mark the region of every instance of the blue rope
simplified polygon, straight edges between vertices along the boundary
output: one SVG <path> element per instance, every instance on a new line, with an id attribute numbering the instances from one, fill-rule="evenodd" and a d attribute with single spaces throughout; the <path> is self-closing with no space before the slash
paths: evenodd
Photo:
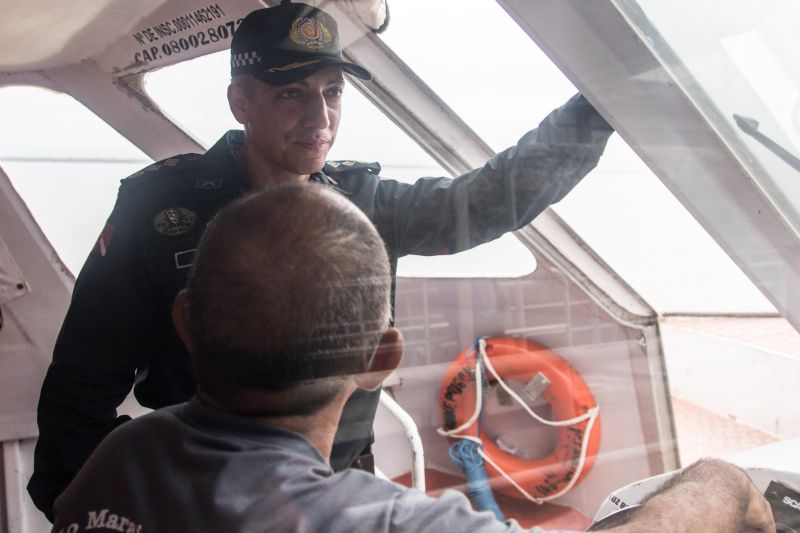
<path id="1" fill-rule="evenodd" d="M 466 487 L 468 496 L 479 511 L 491 511 L 499 521 L 504 523 L 505 519 L 493 495 L 489 482 L 483 459 L 478 452 L 479 444 L 473 441 L 462 439 L 450 446 L 449 452 L 452 462 L 460 467 L 467 479 Z"/>
<path id="2" fill-rule="evenodd" d="M 462 439 L 450 446 L 449 453 L 452 462 L 461 468 L 467 480 L 467 494 L 475 506 L 480 511 L 491 511 L 499 521 L 504 522 L 505 518 L 494 497 L 483 460 L 478 451 L 481 445 L 473 441 Z M 488 380 L 482 358 L 480 357 L 479 338 L 475 340 L 471 353 L 466 356 L 472 355 L 476 361 L 476 367 L 480 365 L 482 372 L 481 387 L 482 395 L 485 395 L 488 385 Z M 482 417 L 482 413 L 479 414 L 479 422 Z"/>

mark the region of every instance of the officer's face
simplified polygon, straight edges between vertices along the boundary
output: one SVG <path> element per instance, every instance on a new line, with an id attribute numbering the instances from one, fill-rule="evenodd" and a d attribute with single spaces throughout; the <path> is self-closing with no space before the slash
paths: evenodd
<path id="1" fill-rule="evenodd" d="M 330 67 L 293 84 L 278 86 L 272 86 L 256 80 L 239 114 L 235 113 L 237 119 L 244 124 L 247 137 L 248 150 L 252 149 L 259 161 L 261 167 L 273 171 L 275 177 L 303 176 L 321 170 L 336 136 L 340 119 L 342 92 L 345 85 L 341 67 Z"/>

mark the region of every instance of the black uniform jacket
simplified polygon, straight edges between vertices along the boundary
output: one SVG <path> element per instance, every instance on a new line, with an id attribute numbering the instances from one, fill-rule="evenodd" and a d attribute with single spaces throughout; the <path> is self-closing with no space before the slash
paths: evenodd
<path id="1" fill-rule="evenodd" d="M 186 282 L 197 243 L 206 224 L 223 205 L 247 192 L 247 184 L 234 163 L 233 153 L 241 143 L 242 132 L 229 132 L 204 155 L 186 154 L 161 161 L 123 180 L 114 210 L 78 278 L 41 392 L 38 413 L 40 434 L 35 453 L 34 473 L 28 487 L 35 504 L 52 519 L 52 504 L 102 438 L 128 417 L 117 417 L 116 409 L 132 388 L 143 406 L 157 408 L 188 400 L 194 392 L 189 356 L 173 329 L 169 315 L 173 299 Z M 399 257 L 408 254 L 433 255 L 459 252 L 524 226 L 551 204 L 559 200 L 596 165 L 612 129 L 579 94 L 551 114 L 515 146 L 495 156 L 483 166 L 457 178 L 422 178 L 412 185 L 379 178 L 380 165 L 345 162 L 330 163 L 310 179 L 339 191 L 353 202 L 374 222 L 389 251 L 393 277 Z M 336 470 L 350 465 L 368 443 L 378 398 L 378 392 L 357 394 L 347 403 L 333 453 L 332 464 Z"/>

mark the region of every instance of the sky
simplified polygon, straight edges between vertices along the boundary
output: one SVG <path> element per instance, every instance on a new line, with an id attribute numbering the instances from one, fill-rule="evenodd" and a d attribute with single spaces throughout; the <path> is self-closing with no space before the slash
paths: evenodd
<path id="1" fill-rule="evenodd" d="M 773 309 L 713 240 L 616 134 L 611 140 L 599 167 L 554 209 L 624 279 L 659 312 L 761 312 Z M 472 0 L 425 2 L 426 17 L 417 17 L 422 0 L 405 0 L 392 2 L 392 23 L 383 38 L 447 104 L 495 150 L 503 150 L 574 93 L 576 89 L 496 3 Z M 78 271 L 113 204 L 119 180 L 147 163 L 150 159 L 72 99 L 39 89 L 0 88 L 0 163 L 71 270 Z M 163 110 L 207 147 L 225 130 L 236 126 L 225 104 L 227 52 L 153 72 L 147 79 L 147 91 Z M 342 126 L 330 158 L 381 161 L 386 176 L 408 181 L 424 175 L 445 175 L 445 171 L 351 87 L 346 91 Z M 410 258 L 401 265 L 401 275 L 523 275 L 536 268 L 535 258 L 510 235 L 482 248 L 447 258 Z M 25 159 L 50 158 L 56 161 L 33 163 Z M 470 8 L 458 10 L 457 20 L 453 20 L 454 6 Z M 80 157 L 94 162 L 73 161 Z"/>

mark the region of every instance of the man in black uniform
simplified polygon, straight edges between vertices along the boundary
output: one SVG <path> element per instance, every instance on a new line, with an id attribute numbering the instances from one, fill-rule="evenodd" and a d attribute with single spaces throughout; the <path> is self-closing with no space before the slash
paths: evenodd
<path id="1" fill-rule="evenodd" d="M 81 272 L 41 392 L 38 417 L 40 431 L 33 473 L 28 489 L 36 505 L 52 520 L 52 504 L 105 435 L 129 417 L 117 417 L 116 409 L 133 387 L 138 402 L 154 409 L 188 400 L 194 391 L 189 357 L 171 325 L 170 308 L 176 293 L 183 288 L 202 229 L 221 207 L 249 191 L 277 183 L 308 180 L 343 193 L 371 219 L 386 244 L 394 277 L 398 258 L 407 254 L 433 255 L 459 252 L 519 228 L 562 197 L 595 166 L 613 130 L 580 94 L 549 115 L 515 146 L 495 156 L 486 165 L 457 178 L 422 179 L 411 185 L 378 178 L 378 164 L 326 163 L 325 158 L 334 141 L 340 120 L 343 71 L 365 80 L 371 77 L 365 69 L 343 60 L 335 22 L 327 13 L 306 5 L 285 3 L 277 7 L 255 11 L 244 19 L 233 38 L 231 50 L 232 81 L 227 96 L 233 114 L 245 129 L 226 133 L 205 155 L 186 154 L 160 161 L 124 180 L 113 212 Z M 369 445 L 378 392 L 356 394 L 346 404 L 330 461 L 335 469 L 348 468 Z"/>

